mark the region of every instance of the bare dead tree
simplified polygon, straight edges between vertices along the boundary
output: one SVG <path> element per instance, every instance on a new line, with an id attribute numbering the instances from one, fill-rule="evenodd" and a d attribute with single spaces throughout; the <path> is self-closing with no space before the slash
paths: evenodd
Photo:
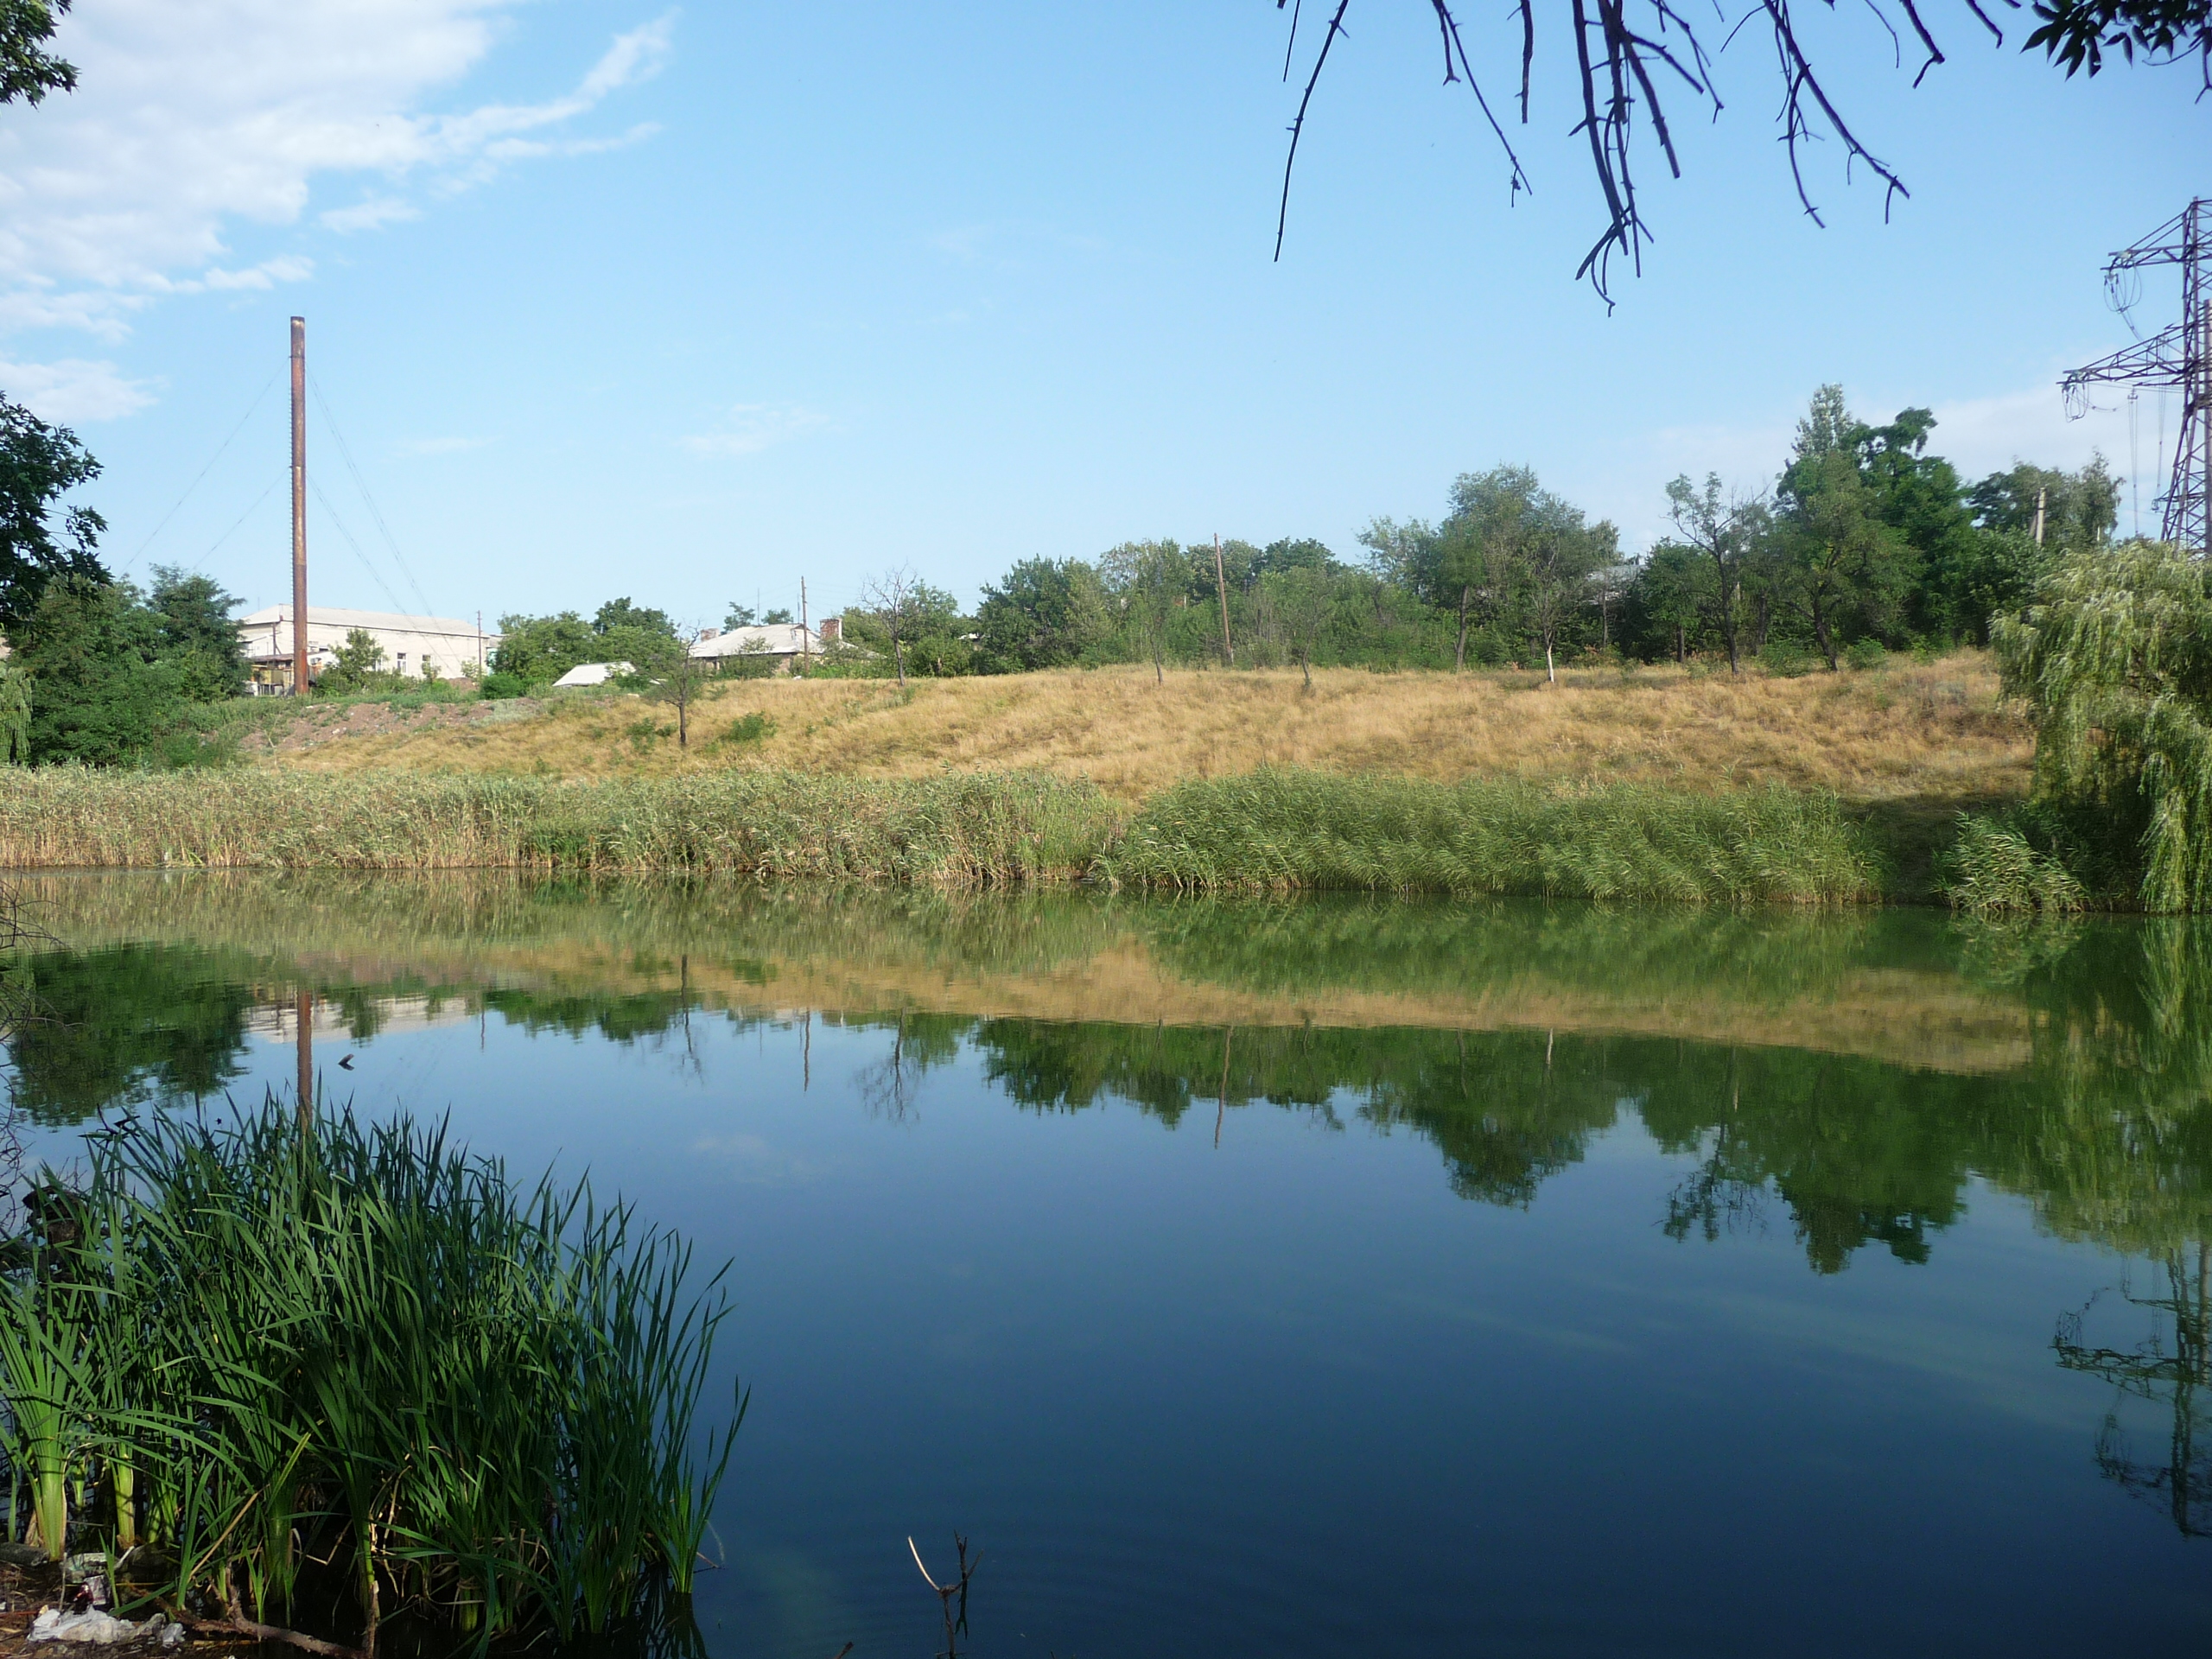
<path id="1" fill-rule="evenodd" d="M 888 632 L 893 648 L 897 683 L 903 688 L 906 683 L 903 659 L 903 645 L 913 632 L 921 599 L 921 585 L 911 566 L 900 565 L 868 581 L 861 589 L 861 607 Z"/>
<path id="2" fill-rule="evenodd" d="M 1674 0 L 1568 0 L 1567 19 L 1573 44 L 1580 118 L 1571 130 L 1586 140 L 1605 212 L 1605 226 L 1576 270 L 1610 307 L 1613 260 L 1624 257 L 1637 274 L 1650 232 L 1642 209 L 1637 168 L 1637 143 L 1645 134 L 1674 178 L 1682 172 L 1664 93 L 1669 92 L 1717 118 L 1723 107 L 1713 56 L 1754 25 L 1770 37 L 1782 95 L 1777 116 L 1798 203 L 1817 225 L 1824 222 L 1808 188 L 1802 163 L 1806 144 L 1831 138 L 1840 146 L 1847 174 L 1862 166 L 1883 184 L 1885 219 L 1896 198 L 1910 194 L 1900 175 L 1866 146 L 1834 101 L 1802 41 L 1789 0 L 1752 0 L 1732 24 L 1719 0 L 1707 30 L 1719 39 L 1715 49 Z M 2023 51 L 2040 50 L 2067 74 L 2098 73 L 2111 53 L 2133 64 L 2199 60 L 2206 92 L 2212 92 L 2212 0 L 2036 0 L 2039 25 L 2025 36 Z M 1440 32 L 1445 86 L 1465 83 L 1504 154 L 1512 198 L 1533 186 L 1473 71 L 1449 0 L 1428 0 Z M 1351 0 L 1337 0 L 1290 125 L 1275 250 L 1281 257 L 1293 170 L 1315 88 L 1344 25 Z M 1885 5 L 1897 5 L 1923 56 L 1913 85 L 1947 60 L 1916 0 L 1866 0 L 1866 10 L 1889 37 L 1893 57 L 1903 67 L 1904 41 Z M 1519 35 L 1521 124 L 1529 124 L 1539 33 L 1535 0 L 1518 0 L 1510 12 Z M 1303 0 L 1276 0 L 1278 10 L 1292 7 L 1283 79 L 1290 78 Z M 2005 37 L 1980 0 L 1960 0 L 1998 46 Z M 2023 0 L 1990 0 L 1990 6 L 2018 10 Z"/>

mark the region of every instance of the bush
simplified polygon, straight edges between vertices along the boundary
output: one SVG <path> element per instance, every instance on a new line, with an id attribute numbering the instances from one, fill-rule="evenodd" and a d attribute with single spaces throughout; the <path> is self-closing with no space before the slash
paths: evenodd
<path id="1" fill-rule="evenodd" d="M 1889 653 L 1878 639 L 1865 639 L 1854 642 L 1845 649 L 1841 656 L 1844 665 L 1852 670 L 1864 671 L 1882 669 L 1886 664 Z"/>
<path id="2" fill-rule="evenodd" d="M 485 675 L 479 687 L 479 696 L 486 701 L 518 698 L 529 693 L 531 684 L 518 673 L 499 671 L 493 671 Z"/>
<path id="3" fill-rule="evenodd" d="M 1770 637 L 1760 652 L 1760 661 L 1770 674 L 1783 677 L 1801 677 L 1813 671 L 1819 660 L 1801 641 L 1787 637 Z"/>

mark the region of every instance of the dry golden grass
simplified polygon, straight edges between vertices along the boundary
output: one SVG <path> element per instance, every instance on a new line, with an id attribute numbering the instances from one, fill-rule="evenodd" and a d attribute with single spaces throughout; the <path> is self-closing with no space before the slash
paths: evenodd
<path id="1" fill-rule="evenodd" d="M 677 749 L 670 710 L 632 696 L 561 698 L 539 713 L 410 732 L 334 739 L 263 764 L 325 771 L 500 772 L 588 778 L 760 766 L 874 777 L 914 777 L 950 769 L 1031 769 L 1092 779 L 1115 799 L 1131 804 L 1183 779 L 1243 774 L 1264 765 L 1388 773 L 1447 781 L 1479 777 L 1642 782 L 1701 790 L 1776 782 L 1868 802 L 1993 800 L 2025 794 L 2033 734 L 2017 712 L 1999 705 L 1995 668 L 1985 653 L 1963 652 L 1922 664 L 1900 658 L 1885 670 L 1787 678 L 1688 672 L 1671 667 L 1566 671 L 1556 687 L 1526 671 L 1451 674 L 1322 670 L 1307 692 L 1296 671 L 1176 672 L 1157 685 L 1148 667 L 911 683 L 906 693 L 885 682 L 772 680 L 728 683 L 694 712 L 689 750 Z M 743 717 L 757 712 L 772 722 L 767 736 L 747 743 L 720 741 Z"/>

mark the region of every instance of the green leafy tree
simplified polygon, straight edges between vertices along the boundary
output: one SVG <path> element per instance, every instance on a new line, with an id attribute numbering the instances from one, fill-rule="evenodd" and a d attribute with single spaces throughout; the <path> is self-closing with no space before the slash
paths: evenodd
<path id="1" fill-rule="evenodd" d="M 500 618 L 501 643 L 493 656 L 493 671 L 514 676 L 527 683 L 547 683 L 582 663 L 602 660 L 596 655 L 601 641 L 591 627 L 575 611 L 567 611 L 541 618 L 512 613 Z"/>
<path id="2" fill-rule="evenodd" d="M 105 523 L 96 511 L 79 505 L 62 506 L 61 497 L 100 475 L 99 465 L 69 429 L 44 423 L 21 406 L 0 395 L 0 632 L 12 633 L 34 613 L 49 582 L 67 576 L 104 582 L 107 575 L 94 550 Z M 0 0 L 0 42 L 6 36 L 6 0 Z M 0 90 L 5 87 L 7 69 L 0 68 Z"/>
<path id="3" fill-rule="evenodd" d="M 2025 618 L 1999 620 L 1994 639 L 2007 691 L 2025 700 L 2037 721 L 2033 800 L 2055 809 L 2075 839 L 2123 873 L 2140 873 L 2137 896 L 2146 909 L 2163 912 L 2212 911 L 2212 593 L 2204 563 L 2162 543 L 2132 542 L 2119 548 L 2070 553 L 2046 575 Z"/>
<path id="4" fill-rule="evenodd" d="M 2102 545 L 2116 529 L 2121 486 L 2101 454 L 2095 454 L 2088 465 L 2074 474 L 2018 462 L 2009 470 L 1987 475 L 1967 493 L 1967 505 L 1979 525 L 1987 531 L 2019 532 L 2033 537 L 2039 516 L 2043 524 L 2043 544 L 2056 554 Z"/>
<path id="5" fill-rule="evenodd" d="M 48 48 L 60 18 L 69 11 L 73 0 L 0 0 L 0 104 L 20 101 L 36 105 L 51 92 L 73 90 L 77 83 L 75 66 L 54 55 Z"/>
<path id="6" fill-rule="evenodd" d="M 1586 524 L 1580 512 L 1547 493 L 1540 494 L 1534 520 L 1514 544 L 1514 556 L 1518 561 L 1527 620 L 1545 655 L 1548 681 L 1556 683 L 1555 653 L 1565 628 L 1583 610 L 1595 573 L 1612 563 L 1618 556 L 1618 531 L 1609 522 Z"/>
<path id="7" fill-rule="evenodd" d="M 1770 597 L 1802 617 L 1809 627 L 1816 647 L 1832 671 L 1837 666 L 1846 632 L 1893 625 L 1912 584 L 1916 564 L 1910 545 L 1883 517 L 1883 499 L 1860 467 L 1867 430 L 1849 416 L 1839 386 L 1827 385 L 1816 391 L 1807 417 L 1799 423 L 1796 454 L 1777 489 L 1780 523 L 1776 540 L 1778 556 L 1768 570 Z"/>
<path id="8" fill-rule="evenodd" d="M 1632 594 L 1633 605 L 1641 614 L 1645 639 L 1659 641 L 1659 653 L 1670 653 L 1677 663 L 1684 660 L 1697 638 L 1697 629 L 1717 608 L 1718 583 L 1707 558 L 1701 550 L 1678 543 L 1662 543 L 1651 549 L 1639 568 Z"/>
<path id="9" fill-rule="evenodd" d="M 1039 558 L 1020 562 L 996 585 L 986 586 L 977 613 L 979 667 L 985 672 L 1015 672 L 1070 665 L 1106 640 L 1110 630 L 1103 585 L 1096 569 L 1081 560 L 1052 561 Z"/>
<path id="10" fill-rule="evenodd" d="M 315 690 L 321 695 L 340 695 L 360 691 L 390 677 L 379 672 L 386 653 L 370 632 L 357 628 L 350 630 L 334 662 L 315 682 Z"/>
<path id="11" fill-rule="evenodd" d="M 242 694 L 250 675 L 233 613 L 244 601 L 224 591 L 212 578 L 158 563 L 152 568 L 153 581 L 147 601 L 156 617 L 161 656 L 178 663 L 186 695 L 196 701 L 216 701 Z"/>
<path id="12" fill-rule="evenodd" d="M 1680 545 L 1694 550 L 1710 566 L 1710 616 L 1723 641 L 1732 673 L 1740 673 L 1738 623 L 1746 569 L 1769 531 L 1769 516 L 1764 501 L 1725 494 L 1718 474 L 1708 474 L 1701 492 L 1693 486 L 1687 474 L 1679 476 L 1665 487 L 1669 504 L 1669 516 Z"/>
<path id="13" fill-rule="evenodd" d="M 72 575 L 49 582 L 34 615 L 19 628 L 19 662 L 31 681 L 30 757 L 39 763 L 73 760 L 97 765 L 116 764 L 148 753 L 182 726 L 188 713 L 183 676 L 175 663 L 160 659 L 159 620 L 127 582 L 105 582 Z"/>

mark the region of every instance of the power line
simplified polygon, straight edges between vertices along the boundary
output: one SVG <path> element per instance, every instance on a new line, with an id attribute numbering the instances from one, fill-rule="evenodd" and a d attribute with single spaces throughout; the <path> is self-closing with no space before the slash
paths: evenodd
<path id="1" fill-rule="evenodd" d="M 196 570 L 224 544 L 264 503 L 283 480 L 281 477 L 271 483 L 238 519 L 187 569 Z"/>
<path id="2" fill-rule="evenodd" d="M 222 456 L 257 410 L 260 403 L 283 372 L 281 365 L 263 385 L 244 416 L 226 438 L 210 460 L 193 480 L 150 533 L 118 570 L 118 575 L 126 573 L 144 553 Z"/>
<path id="3" fill-rule="evenodd" d="M 413 575 L 372 497 L 322 393 L 319 381 L 311 373 L 308 378 L 311 389 L 340 450 L 340 454 L 395 562 L 417 599 L 425 606 L 424 615 L 431 613 L 430 603 Z"/>
<path id="4" fill-rule="evenodd" d="M 372 564 L 321 489 L 317 477 L 309 474 L 309 485 L 331 522 L 392 605 L 395 612 L 411 620 L 419 620 L 413 613 L 408 613 L 378 569 Z"/>

